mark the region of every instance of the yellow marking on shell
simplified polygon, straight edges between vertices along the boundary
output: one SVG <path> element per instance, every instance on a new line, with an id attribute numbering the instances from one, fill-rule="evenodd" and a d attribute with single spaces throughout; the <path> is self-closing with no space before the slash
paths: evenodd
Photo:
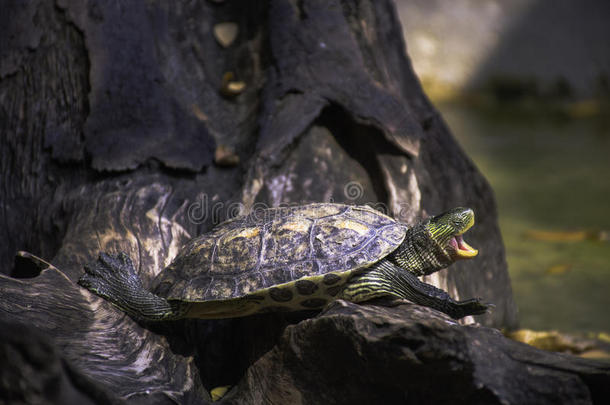
<path id="1" fill-rule="evenodd" d="M 208 238 L 210 239 L 205 239 L 200 241 L 199 243 L 194 246 L 190 254 L 192 255 L 198 253 L 200 250 L 205 249 L 209 249 L 211 253 L 211 249 L 212 249 L 215 242 L 216 241 L 212 238 Z"/>
<path id="2" fill-rule="evenodd" d="M 381 213 L 377 211 L 361 209 L 356 209 L 356 206 L 350 214 L 350 217 L 357 219 L 361 221 L 372 223 L 376 223 L 380 221 L 380 218 L 386 217 L 388 222 L 392 221 L 392 220 Z"/>
<path id="3" fill-rule="evenodd" d="M 226 239 L 225 240 L 224 242 L 227 242 L 239 237 L 250 238 L 251 238 L 255 237 L 259 235 L 260 231 L 258 227 L 249 227 L 251 228 L 246 228 L 242 230 L 242 231 L 235 235 L 233 235 Z"/>
<path id="4" fill-rule="evenodd" d="M 298 244 L 294 250 L 293 248 L 292 256 L 296 258 L 300 258 L 304 259 L 307 255 L 309 252 L 309 245 L 305 244 Z"/>
<path id="5" fill-rule="evenodd" d="M 240 283 L 240 288 L 243 294 L 247 294 L 252 293 L 260 289 L 259 281 L 257 279 L 251 278 L 247 278 Z"/>
<path id="6" fill-rule="evenodd" d="M 356 232 L 360 235 L 365 235 L 369 233 L 370 228 L 358 222 L 347 219 L 348 220 L 343 220 L 337 223 L 337 227 L 339 228 L 352 230 Z"/>
<path id="7" fill-rule="evenodd" d="M 304 219 L 298 219 L 294 221 L 289 221 L 283 224 L 282 225 L 279 229 L 280 231 L 283 230 L 287 230 L 301 233 L 304 232 L 308 231 L 311 225 L 311 221 Z"/>
<path id="8" fill-rule="evenodd" d="M 223 297 L 230 297 L 232 294 L 233 293 L 232 288 L 226 287 L 226 286 L 221 290 L 223 291 L 222 294 Z"/>
<path id="9" fill-rule="evenodd" d="M 250 227 L 242 229 L 239 233 L 233 233 L 236 231 L 229 232 L 227 235 L 223 236 L 219 242 L 219 246 L 230 244 L 234 240 L 238 238 L 243 238 L 248 239 L 257 237 L 259 235 L 260 231 L 258 227 Z M 208 247 L 202 244 L 193 249 L 193 254 L 203 248 Z"/>
<path id="10" fill-rule="evenodd" d="M 341 208 L 339 206 L 335 206 L 331 204 L 327 204 L 323 205 L 319 205 L 309 206 L 308 207 L 298 211 L 297 214 L 303 216 L 307 218 L 316 219 L 327 216 L 339 214 L 341 212 Z"/>

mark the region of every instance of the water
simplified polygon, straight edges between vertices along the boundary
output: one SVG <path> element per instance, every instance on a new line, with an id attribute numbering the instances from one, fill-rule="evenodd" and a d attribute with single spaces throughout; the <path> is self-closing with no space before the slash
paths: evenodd
<path id="1" fill-rule="evenodd" d="M 590 240 L 571 241 L 565 240 L 579 237 L 574 231 L 583 230 L 594 233 L 601 230 L 610 231 L 610 132 L 606 123 L 598 117 L 594 119 L 559 119 L 532 114 L 518 118 L 492 114 L 457 105 L 440 105 L 439 109 L 461 145 L 490 182 L 495 192 L 498 205 L 500 225 L 506 248 L 507 258 L 514 294 L 519 310 L 521 327 L 542 330 L 556 329 L 565 332 L 610 332 L 610 241 Z M 565 234 L 551 233 L 555 237 L 528 238 L 527 234 L 533 230 L 569 233 Z"/>

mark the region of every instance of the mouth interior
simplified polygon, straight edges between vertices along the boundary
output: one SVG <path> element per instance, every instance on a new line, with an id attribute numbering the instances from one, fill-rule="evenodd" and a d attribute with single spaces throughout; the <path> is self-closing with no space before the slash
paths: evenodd
<path id="1" fill-rule="evenodd" d="M 458 258 L 470 258 L 474 257 L 478 254 L 478 250 L 473 248 L 464 241 L 462 235 L 456 235 L 449 241 L 449 245 L 453 248 L 453 250 Z"/>

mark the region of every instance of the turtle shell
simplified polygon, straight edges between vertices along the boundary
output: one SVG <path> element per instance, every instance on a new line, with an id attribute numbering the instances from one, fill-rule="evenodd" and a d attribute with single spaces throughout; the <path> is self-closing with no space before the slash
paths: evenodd
<path id="1" fill-rule="evenodd" d="M 197 302 L 216 300 L 226 300 L 252 295 L 262 290 L 266 290 L 276 294 L 275 301 L 283 301 L 281 286 L 291 283 L 301 292 L 307 295 L 307 290 L 316 289 L 319 283 L 330 285 L 346 280 L 353 272 L 377 262 L 397 248 L 404 238 L 407 227 L 391 218 L 367 206 L 354 206 L 326 203 L 320 203 L 295 207 L 266 209 L 222 223 L 209 232 L 187 242 L 173 262 L 158 276 L 156 292 L 170 300 Z"/>

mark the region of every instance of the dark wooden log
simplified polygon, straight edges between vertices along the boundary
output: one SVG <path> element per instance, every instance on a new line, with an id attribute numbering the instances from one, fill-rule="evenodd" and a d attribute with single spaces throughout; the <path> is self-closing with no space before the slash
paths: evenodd
<path id="1" fill-rule="evenodd" d="M 147 403 L 205 403 L 210 387 L 228 384 L 259 392 L 233 392 L 234 398 L 259 398 L 266 386 L 252 377 L 265 352 L 277 353 L 286 326 L 316 314 L 271 314 L 232 320 L 171 322 L 165 325 L 142 325 L 76 284 L 85 264 L 102 251 L 125 251 L 131 255 L 147 287 L 187 239 L 206 231 L 220 221 L 256 207 L 319 201 L 370 203 L 408 223 L 457 205 L 472 206 L 477 213 L 477 225 L 469 235 L 482 254 L 474 261 L 457 265 L 428 279 L 458 298 L 478 296 L 496 304 L 495 311 L 476 320 L 494 327 L 514 327 L 517 321 L 491 189 L 451 136 L 441 118 L 424 95 L 406 57 L 399 23 L 391 1 L 251 0 L 175 2 L 96 2 L 31 0 L 3 4 L 0 23 L 0 204 L 3 241 L 0 248 L 0 319 L 18 333 L 39 330 L 27 347 L 54 348 L 46 363 L 65 364 L 74 386 L 94 403 L 120 402 Z M 240 31 L 234 43 L 225 49 L 212 35 L 214 24 L 226 21 L 236 22 Z M 243 92 L 229 96 L 221 90 L 230 72 L 247 86 Z M 3 341 L 8 353 L 14 345 L 9 333 Z M 20 249 L 31 252 L 53 264 L 24 253 L 13 259 Z M 41 393 L 31 379 L 24 387 Z M 47 375 L 64 375 L 55 365 Z M 345 340 L 360 338 L 347 332 Z"/>
<path id="2" fill-rule="evenodd" d="M 337 300 L 319 316 L 286 328 L 278 344 L 251 367 L 238 386 L 225 397 L 224 403 L 278 404 L 283 403 L 323 404 L 330 403 L 357 404 L 416 403 L 451 404 L 576 404 L 605 403 L 610 396 L 610 364 L 538 350 L 527 345 L 504 338 L 499 331 L 487 327 L 461 326 L 445 315 L 427 308 L 409 304 L 388 308 L 371 305 L 361 306 Z"/>
<path id="3" fill-rule="evenodd" d="M 34 263 L 39 265 L 42 271 L 39 275 L 31 279 L 13 279 L 4 277 L 0 286 L 0 310 L 3 324 L 8 326 L 12 332 L 4 331 L 2 345 L 7 355 L 3 363 L 3 375 L 9 375 L 10 379 L 2 379 L 2 400 L 19 401 L 19 394 L 24 397 L 24 403 L 45 403 L 44 399 L 61 401 L 66 395 L 73 396 L 83 390 L 95 404 L 145 396 L 147 403 L 168 403 L 170 399 L 182 403 L 190 403 L 208 397 L 201 386 L 197 370 L 192 359 L 172 352 L 166 339 L 138 325 L 109 304 L 102 301 L 74 283 L 63 273 L 53 266 L 33 258 Z M 61 384 L 61 374 L 67 374 L 64 379 L 75 380 L 76 388 L 69 390 Z M 21 364 L 9 355 L 15 351 L 23 353 L 25 361 Z M 51 368 L 57 363 L 69 369 L 63 373 L 59 373 Z M 15 340 L 21 333 L 27 333 L 20 349 Z M 37 359 L 29 354 L 44 351 L 47 356 Z M 44 385 L 44 380 L 52 377 L 60 379 L 55 383 L 51 381 Z M 22 386 L 21 390 L 9 383 L 14 379 Z M 17 369 L 17 373 L 8 373 L 8 366 Z M 48 396 L 58 391 L 57 398 Z M 45 390 L 32 389 L 41 385 Z M 23 371 L 33 368 L 29 375 Z M 65 403 L 78 403 L 74 400 Z"/>

